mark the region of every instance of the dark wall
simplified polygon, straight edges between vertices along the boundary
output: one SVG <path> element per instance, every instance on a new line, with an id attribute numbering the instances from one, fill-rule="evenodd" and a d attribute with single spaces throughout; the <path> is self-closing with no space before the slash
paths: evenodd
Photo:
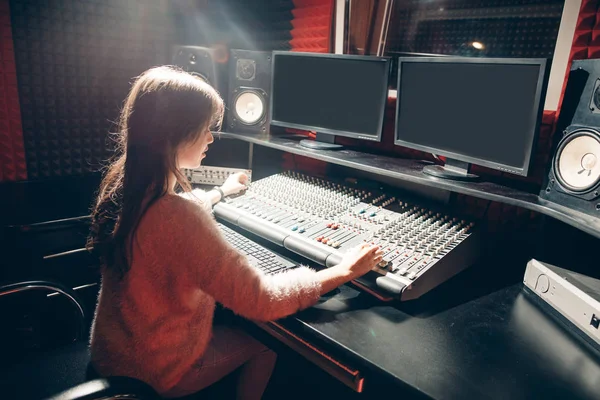
<path id="1" fill-rule="evenodd" d="M 252 50 L 287 50 L 291 48 L 290 43 L 294 4 L 293 0 L 256 0 L 251 3 L 245 0 L 173 0 L 171 5 L 176 16 L 178 33 L 178 44 L 197 45 L 213 47 L 219 45 L 229 48 Z"/>
<path id="2" fill-rule="evenodd" d="M 107 132 L 114 130 L 120 107 L 133 78 L 152 66 L 170 63 L 173 44 L 181 44 L 256 50 L 290 50 L 326 52 L 331 49 L 332 0 L 257 0 L 250 5 L 246 0 L 59 0 L 43 2 L 35 0 L 0 0 L 2 39 L 0 50 L 0 112 L 3 117 L 0 127 L 0 181 L 42 180 L 97 172 L 112 151 Z"/>
<path id="3" fill-rule="evenodd" d="M 174 38 L 167 0 L 127 1 L 112 0 L 92 1 L 78 1 L 60 0 L 49 2 L 30 0 L 10 0 L 10 7 L 18 88 L 22 121 L 24 145 L 29 180 L 82 174 L 97 171 L 103 161 L 109 154 L 110 146 L 107 142 L 107 132 L 114 128 L 113 121 L 117 120 L 119 108 L 128 90 L 131 79 L 150 67 L 165 63 L 168 59 L 168 50 Z"/>
<path id="4" fill-rule="evenodd" d="M 27 178 L 27 172 L 23 139 L 16 72 L 12 31 L 8 0 L 0 0 L 0 181 L 19 181 Z"/>

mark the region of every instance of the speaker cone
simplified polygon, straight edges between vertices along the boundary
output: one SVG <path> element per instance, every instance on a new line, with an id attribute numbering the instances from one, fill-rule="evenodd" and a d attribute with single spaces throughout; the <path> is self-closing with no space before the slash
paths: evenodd
<path id="1" fill-rule="evenodd" d="M 580 193 L 588 190 L 595 186 L 600 180 L 600 135 L 593 131 L 585 129 L 574 133 L 563 139 L 559 145 L 556 155 L 554 165 L 555 173 L 559 183 L 571 191 Z"/>
<path id="2" fill-rule="evenodd" d="M 239 121 L 247 125 L 253 125 L 258 123 L 262 119 L 266 107 L 264 98 L 255 91 L 247 90 L 248 91 L 243 91 L 235 98 L 234 105 L 235 114 Z"/>

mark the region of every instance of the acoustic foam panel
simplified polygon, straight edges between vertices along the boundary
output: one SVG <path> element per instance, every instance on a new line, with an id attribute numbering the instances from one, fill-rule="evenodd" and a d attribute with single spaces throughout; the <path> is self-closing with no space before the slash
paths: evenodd
<path id="1" fill-rule="evenodd" d="M 27 179 L 27 173 L 20 112 L 14 51 L 8 0 L 0 0 L 0 181 L 19 181 Z"/>
<path id="2" fill-rule="evenodd" d="M 295 9 L 292 11 L 293 17 L 292 24 L 293 28 L 291 32 L 292 38 L 290 42 L 293 51 L 326 53 L 331 51 L 331 37 L 334 7 L 334 0 L 294 0 Z"/>
<path id="3" fill-rule="evenodd" d="M 388 39 L 388 53 L 403 52 L 431 53 L 478 56 L 481 52 L 470 47 L 470 42 L 479 41 L 485 45 L 484 55 L 494 57 L 552 57 L 558 32 L 564 0 L 453 0 L 445 2 L 442 8 L 438 2 L 424 2 L 416 0 L 396 3 L 390 33 Z"/>
<path id="4" fill-rule="evenodd" d="M 51 2 L 41 2 L 33 0 L 10 0 L 10 6 L 23 130 L 29 179 L 38 179 L 83 174 L 97 171 L 110 154 L 113 146 L 107 134 L 115 130 L 120 108 L 133 78 L 148 68 L 168 62 L 168 52 L 174 38 L 167 0 L 59 0 Z"/>

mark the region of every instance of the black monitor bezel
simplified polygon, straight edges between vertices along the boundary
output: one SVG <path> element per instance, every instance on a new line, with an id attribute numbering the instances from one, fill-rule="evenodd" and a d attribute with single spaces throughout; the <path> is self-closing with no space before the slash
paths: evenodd
<path id="1" fill-rule="evenodd" d="M 530 171 L 533 158 L 532 152 L 537 143 L 544 107 L 543 99 L 547 88 L 549 74 L 548 68 L 550 64 L 546 58 L 491 58 L 487 57 L 477 58 L 457 56 L 447 57 L 398 57 L 397 88 L 398 92 L 396 105 L 394 139 L 395 145 L 422 151 L 445 157 L 526 177 Z M 523 167 L 516 167 L 448 151 L 399 139 L 399 129 L 401 97 L 402 68 L 405 63 L 451 63 L 474 64 L 499 64 L 522 65 L 534 65 L 539 67 L 538 80 L 531 119 L 535 122 L 534 131 L 528 143 L 527 155 Z M 436 113 L 432 109 L 432 114 Z"/>
<path id="2" fill-rule="evenodd" d="M 271 92 L 269 108 L 269 121 L 270 125 L 287 128 L 318 132 L 327 134 L 377 142 L 380 142 L 383 134 L 383 128 L 389 92 L 391 65 L 392 58 L 388 57 L 369 56 L 327 53 L 296 52 L 290 51 L 273 51 L 272 55 L 271 88 Z M 373 61 L 382 62 L 386 64 L 386 72 L 384 82 L 385 90 L 382 94 L 384 107 L 381 111 L 378 134 L 374 136 L 353 132 L 337 130 L 315 126 L 291 123 L 273 120 L 273 108 L 274 98 L 273 93 L 275 74 L 274 72 L 278 56 L 306 57 L 321 58 Z"/>

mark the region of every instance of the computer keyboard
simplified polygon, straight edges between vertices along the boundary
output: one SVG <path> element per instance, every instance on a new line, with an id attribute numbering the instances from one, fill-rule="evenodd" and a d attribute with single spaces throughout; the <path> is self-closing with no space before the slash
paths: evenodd
<path id="1" fill-rule="evenodd" d="M 297 265 L 271 251 L 224 225 L 220 223 L 217 223 L 227 241 L 240 252 L 245 255 L 250 265 L 261 270 L 266 274 L 272 274 L 282 272 L 296 267 Z"/>

